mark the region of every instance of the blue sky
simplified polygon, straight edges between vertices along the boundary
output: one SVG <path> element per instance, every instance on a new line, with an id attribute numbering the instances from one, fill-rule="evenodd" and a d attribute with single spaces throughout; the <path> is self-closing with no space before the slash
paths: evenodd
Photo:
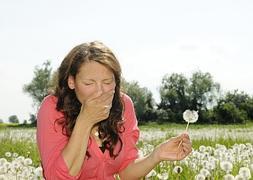
<path id="1" fill-rule="evenodd" d="M 41 64 L 48 59 L 51 60 L 54 70 L 58 67 L 65 55 L 76 45 L 83 42 L 98 40 L 102 41 L 112 49 L 121 63 L 124 77 L 128 80 L 135 80 L 152 91 L 156 100 L 159 101 L 158 89 L 163 75 L 174 72 L 183 73 L 188 77 L 194 72 L 198 70 L 211 73 L 215 81 L 220 83 L 224 91 L 238 89 L 253 95 L 252 71 L 253 63 L 253 2 L 244 0 L 240 1 L 230 0 L 215 0 L 211 1 L 195 0 L 190 1 L 184 0 L 175 1 L 163 0 L 130 0 L 126 1 L 112 0 L 103 1 L 91 0 L 81 0 L 73 1 L 61 0 L 48 1 L 21 0 L 19 1 L 9 0 L 0 2 L 0 80 L 1 84 L 0 95 L 0 118 L 6 120 L 11 115 L 16 114 L 21 121 L 28 118 L 30 113 L 34 112 L 31 98 L 22 92 L 23 85 L 30 82 L 33 76 L 34 67 Z"/>

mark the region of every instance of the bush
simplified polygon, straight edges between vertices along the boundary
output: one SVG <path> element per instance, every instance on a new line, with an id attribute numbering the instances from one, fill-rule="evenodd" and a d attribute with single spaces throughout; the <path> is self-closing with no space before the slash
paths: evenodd
<path id="1" fill-rule="evenodd" d="M 223 103 L 216 107 L 214 111 L 215 111 L 215 119 L 218 123 L 222 124 L 237 123 L 245 123 L 247 118 L 247 114 L 244 110 L 240 110 L 236 107 L 234 103 L 230 102 L 226 102 L 228 103 Z"/>

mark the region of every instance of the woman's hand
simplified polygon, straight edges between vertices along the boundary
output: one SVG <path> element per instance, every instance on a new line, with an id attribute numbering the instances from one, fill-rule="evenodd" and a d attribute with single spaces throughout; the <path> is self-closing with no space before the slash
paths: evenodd
<path id="1" fill-rule="evenodd" d="M 184 133 L 180 135 L 179 136 L 170 138 L 168 141 L 162 143 L 156 147 L 152 153 L 154 160 L 158 162 L 165 160 L 169 160 L 172 161 L 177 160 L 181 160 L 185 158 L 190 152 L 191 154 L 192 148 L 191 143 L 188 134 Z M 182 142 L 180 146 L 179 145 L 182 140 Z"/>
<path id="2" fill-rule="evenodd" d="M 86 101 L 82 103 L 82 105 L 78 118 L 82 119 L 85 118 L 86 123 L 90 124 L 92 126 L 97 123 L 109 117 L 110 111 L 112 105 L 112 101 L 114 96 L 114 90 L 110 90 L 110 91 L 102 93 L 103 94 L 96 93 L 92 94 Z"/>

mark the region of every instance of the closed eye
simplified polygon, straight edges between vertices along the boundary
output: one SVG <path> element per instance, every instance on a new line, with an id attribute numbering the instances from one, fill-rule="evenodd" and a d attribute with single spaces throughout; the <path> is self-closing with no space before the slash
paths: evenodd
<path id="1" fill-rule="evenodd" d="M 93 85 L 95 83 L 85 83 L 83 84 L 88 86 L 90 85 Z"/>

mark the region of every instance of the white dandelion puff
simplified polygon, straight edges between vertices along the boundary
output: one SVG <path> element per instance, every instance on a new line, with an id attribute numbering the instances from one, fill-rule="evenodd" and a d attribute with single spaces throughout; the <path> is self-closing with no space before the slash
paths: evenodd
<path id="1" fill-rule="evenodd" d="M 245 178 L 241 175 L 239 174 L 235 176 L 235 180 L 245 180 Z"/>
<path id="2" fill-rule="evenodd" d="M 28 166 L 32 164 L 32 160 L 30 158 L 26 158 L 24 161 L 24 165 L 27 166 Z"/>
<path id="3" fill-rule="evenodd" d="M 183 114 L 183 118 L 186 122 L 191 123 L 195 123 L 198 119 L 198 112 L 193 110 L 187 110 L 189 109 L 185 110 Z"/>
<path id="4" fill-rule="evenodd" d="M 232 168 L 233 168 L 233 164 L 231 162 L 227 161 L 223 161 L 219 163 L 221 164 L 220 165 L 221 169 L 227 173 L 231 172 Z"/>
<path id="5" fill-rule="evenodd" d="M 12 157 L 17 158 L 18 157 L 18 153 L 14 152 L 12 155 Z"/>
<path id="6" fill-rule="evenodd" d="M 168 174 L 169 173 L 165 172 L 163 173 L 159 174 L 161 173 L 157 174 L 157 176 L 159 179 L 160 180 L 168 180 Z"/>
<path id="7" fill-rule="evenodd" d="M 157 175 L 156 171 L 152 169 L 146 176 L 146 178 L 149 178 Z"/>
<path id="8" fill-rule="evenodd" d="M 42 177 L 43 175 L 43 171 L 41 166 L 40 166 L 38 167 L 34 170 L 34 172 L 35 176 L 38 177 Z"/>
<path id="9" fill-rule="evenodd" d="M 176 166 L 173 168 L 173 172 L 176 174 L 178 174 L 182 173 L 183 169 L 181 166 Z"/>
<path id="10" fill-rule="evenodd" d="M 195 177 L 195 180 L 205 180 L 205 176 L 201 174 L 197 174 Z"/>
<path id="11" fill-rule="evenodd" d="M 210 175 L 210 173 L 207 169 L 203 168 L 200 170 L 200 174 L 204 175 L 205 177 L 209 177 Z"/>
<path id="12" fill-rule="evenodd" d="M 11 152 L 6 152 L 5 155 L 7 158 L 11 157 L 12 156 Z"/>
<path id="13" fill-rule="evenodd" d="M 246 178 L 250 179 L 251 177 L 251 173 L 249 168 L 245 167 L 241 167 L 239 171 L 239 174 L 245 178 Z"/>
<path id="14" fill-rule="evenodd" d="M 226 174 L 224 177 L 224 180 L 234 180 L 236 178 L 234 176 L 230 174 Z"/>

